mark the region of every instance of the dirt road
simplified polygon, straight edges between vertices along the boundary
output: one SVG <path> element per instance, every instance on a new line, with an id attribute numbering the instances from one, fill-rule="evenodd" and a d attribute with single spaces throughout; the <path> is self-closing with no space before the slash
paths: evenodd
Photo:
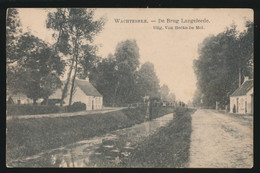
<path id="1" fill-rule="evenodd" d="M 168 114 L 150 121 L 138 124 L 128 128 L 124 128 L 113 131 L 101 136 L 97 136 L 89 139 L 72 143 L 59 148 L 53 149 L 25 158 L 11 161 L 6 164 L 10 167 L 148 167 L 201 168 L 251 168 L 253 165 L 253 116 L 232 115 L 211 110 L 200 109 L 193 113 L 196 110 L 192 110 L 189 114 L 180 114 L 178 117 L 177 114 Z"/>
<path id="2" fill-rule="evenodd" d="M 190 162 L 189 167 L 194 168 L 251 168 L 253 165 L 253 116 L 233 116 L 211 110 L 201 109 L 203 110 L 197 110 L 192 116 L 192 129 L 190 151 Z"/>

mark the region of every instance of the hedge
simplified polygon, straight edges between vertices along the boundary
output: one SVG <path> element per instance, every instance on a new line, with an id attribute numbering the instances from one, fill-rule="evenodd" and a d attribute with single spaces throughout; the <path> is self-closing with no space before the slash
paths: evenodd
<path id="1" fill-rule="evenodd" d="M 91 114 L 87 116 L 74 116 L 66 117 L 44 118 L 18 119 L 12 119 L 7 121 L 7 127 L 8 131 L 7 138 L 8 147 L 6 153 L 6 161 L 11 160 L 33 155 L 47 150 L 59 147 L 76 142 L 82 140 L 88 139 L 95 136 L 99 136 L 115 130 L 129 127 L 141 123 L 145 121 L 145 117 L 146 107 L 139 107 L 137 108 L 130 108 L 116 111 L 112 112 Z M 163 107 L 158 107 L 158 112 L 161 116 L 173 112 L 173 108 Z M 154 115 L 154 116 L 159 117 L 159 115 Z M 20 163 L 24 165 L 25 167 L 24 163 Z"/>
<path id="2" fill-rule="evenodd" d="M 6 109 L 7 111 L 7 115 L 27 115 L 44 114 L 56 113 L 60 112 L 60 108 L 59 106 L 49 105 L 7 105 Z"/>
<path id="3" fill-rule="evenodd" d="M 7 109 L 7 115 L 30 115 L 45 114 L 58 113 L 73 112 L 82 111 L 86 110 L 86 104 L 85 104 L 81 102 L 74 102 L 71 106 L 59 107 L 61 106 L 51 105 L 12 105 L 7 105 L 6 111 Z"/>
<path id="4" fill-rule="evenodd" d="M 86 104 L 81 102 L 74 102 L 71 106 L 67 106 L 66 108 L 68 113 L 69 112 L 73 112 L 82 111 L 86 110 Z"/>

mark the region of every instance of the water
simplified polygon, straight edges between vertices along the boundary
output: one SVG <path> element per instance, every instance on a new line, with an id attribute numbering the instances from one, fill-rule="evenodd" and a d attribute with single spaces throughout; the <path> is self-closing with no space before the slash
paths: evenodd
<path id="1" fill-rule="evenodd" d="M 12 167 L 120 167 L 127 166 L 127 163 L 122 162 L 131 154 L 131 150 L 134 150 L 136 146 L 148 137 L 158 131 L 160 127 L 166 126 L 173 118 L 173 114 L 171 113 L 150 121 L 135 125 L 131 127 L 117 130 L 104 135 L 81 141 L 68 145 L 58 148 L 43 152 L 36 155 L 19 160 L 13 161 L 7 164 Z"/>

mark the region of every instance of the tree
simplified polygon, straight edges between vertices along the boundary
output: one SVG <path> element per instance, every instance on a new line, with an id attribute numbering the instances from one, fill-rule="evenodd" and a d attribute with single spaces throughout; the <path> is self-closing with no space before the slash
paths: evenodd
<path id="1" fill-rule="evenodd" d="M 176 101 L 176 97 L 174 93 L 169 93 L 169 94 L 166 99 L 168 102 L 173 103 Z"/>
<path id="2" fill-rule="evenodd" d="M 103 99 L 105 105 L 110 105 L 108 106 L 115 105 L 117 101 L 115 94 L 116 83 L 117 84 L 118 82 L 116 76 L 116 61 L 115 57 L 111 54 L 106 58 L 102 59 L 102 61 L 98 63 L 97 67 L 95 70 L 95 76 L 94 74 L 90 80 L 91 82 L 103 96 L 104 101 Z M 90 75 L 91 77 L 91 72 Z"/>
<path id="3" fill-rule="evenodd" d="M 200 106 L 201 106 L 201 101 L 202 95 L 199 89 L 196 89 L 192 100 L 192 104 L 197 107 Z"/>
<path id="4" fill-rule="evenodd" d="M 94 78 L 96 78 L 97 70 L 98 63 L 101 61 L 101 57 L 99 57 L 96 55 L 97 49 L 97 47 L 92 45 L 84 45 L 83 47 L 82 45 L 83 53 L 83 54 L 79 61 L 78 74 L 77 73 L 78 78 L 83 79 L 87 78 L 88 76 L 91 81 Z"/>
<path id="5" fill-rule="evenodd" d="M 239 34 L 235 25 L 228 28 L 223 32 L 215 36 L 210 36 L 205 39 L 199 48 L 199 58 L 194 61 L 194 70 L 198 80 L 197 84 L 198 92 L 201 98 L 197 97 L 197 102 L 200 98 L 204 106 L 215 106 L 216 101 L 220 102 L 220 106 L 224 106 L 228 104 L 229 97 L 239 85 L 240 81 L 239 76 L 250 76 L 252 73 L 251 63 L 253 58 L 252 31 L 252 23 L 247 22 L 247 30 Z"/>
<path id="6" fill-rule="evenodd" d="M 20 35 L 22 31 L 21 30 L 21 25 L 18 12 L 15 8 L 10 8 L 7 10 L 6 19 L 6 69 L 7 81 L 6 79 L 7 85 L 7 89 L 13 88 L 11 87 L 16 85 L 15 84 L 17 80 L 16 76 L 14 74 L 15 68 L 15 63 L 19 58 L 18 54 L 17 56 L 16 46 Z"/>
<path id="7" fill-rule="evenodd" d="M 55 90 L 61 86 L 61 82 L 58 76 L 62 75 L 64 68 L 64 63 L 58 55 L 53 54 L 53 50 L 43 41 L 29 33 L 26 33 L 20 37 L 17 44 L 16 52 L 19 57 L 17 61 L 16 65 L 9 68 L 9 75 L 7 79 L 8 86 L 11 91 L 15 93 L 21 92 L 25 94 L 29 98 L 33 99 L 33 102 L 36 103 L 37 99 L 42 98 L 47 99 Z"/>
<path id="8" fill-rule="evenodd" d="M 247 21 L 246 23 L 246 27 L 247 29 L 242 32 L 239 37 L 238 40 L 239 51 L 238 52 L 240 59 L 239 64 L 240 62 L 241 71 L 242 75 L 240 76 L 247 76 L 251 78 L 253 77 L 253 57 L 254 39 L 253 37 L 254 33 L 254 26 L 252 22 L 251 21 Z"/>
<path id="9" fill-rule="evenodd" d="M 69 63 L 70 63 L 70 67 L 64 87 L 61 100 L 61 107 L 68 90 L 68 86 L 70 82 L 73 69 L 74 72 L 71 83 L 69 104 L 71 106 L 74 87 L 74 82 L 78 72 L 78 67 L 80 63 L 84 64 L 82 61 L 88 62 L 89 58 L 87 58 L 89 49 L 87 49 L 92 47 L 88 45 L 92 43 L 92 42 L 95 35 L 101 31 L 104 24 L 103 18 L 98 20 L 94 20 L 94 9 L 72 8 L 68 9 L 68 8 L 61 9 L 59 8 L 56 12 L 48 14 L 47 24 L 47 28 L 51 28 L 58 31 L 57 42 L 56 46 L 58 50 L 62 52 L 71 56 Z M 82 66 L 83 68 L 87 68 L 86 66 Z M 86 69 L 83 71 L 87 71 Z"/>
<path id="10" fill-rule="evenodd" d="M 169 90 L 170 91 L 167 85 L 165 83 L 160 89 L 161 97 L 163 101 L 167 101 L 167 98 L 169 94 Z"/>
<path id="11" fill-rule="evenodd" d="M 158 97 L 160 96 L 159 91 L 160 87 L 159 84 L 159 80 L 155 72 L 154 66 L 152 63 L 148 62 L 147 62 L 143 64 L 137 73 L 137 86 L 138 92 L 140 97 L 149 96 L 154 97 Z"/>
<path id="12" fill-rule="evenodd" d="M 7 65 L 10 65 L 8 64 L 13 63 L 19 59 L 19 57 L 17 54 L 16 47 L 19 37 L 20 36 L 22 32 L 21 25 L 18 12 L 15 8 L 10 8 L 7 10 L 6 25 L 6 53 Z"/>
<path id="13" fill-rule="evenodd" d="M 104 97 L 104 103 L 108 105 L 117 105 L 117 106 L 135 102 L 140 101 L 141 95 L 143 95 L 143 90 L 139 90 L 138 85 L 141 85 L 141 79 L 137 80 L 138 76 L 140 77 L 147 77 L 143 75 L 147 69 L 150 73 L 151 72 L 150 76 L 145 81 L 152 80 L 156 80 L 157 78 L 155 74 L 153 65 L 148 63 L 144 65 L 140 73 L 137 71 L 139 66 L 139 49 L 135 40 L 126 40 L 121 42 L 117 44 L 116 50 L 114 54 L 109 54 L 107 58 L 102 59 L 102 61 L 98 63 L 95 69 L 96 75 L 91 78 L 90 77 L 91 81 L 95 86 L 102 94 Z M 157 87 L 155 83 L 153 87 Z M 152 87 L 148 89 L 153 89 Z"/>
<path id="14" fill-rule="evenodd" d="M 136 40 L 128 40 L 118 43 L 118 44 L 114 55 L 116 60 L 115 75 L 115 77 L 117 81 L 115 88 L 114 94 L 117 99 L 117 104 L 123 103 L 128 103 L 135 102 L 138 98 L 136 90 L 136 72 L 140 62 L 139 61 L 140 56 L 139 53 L 139 49 L 137 45 Z"/>

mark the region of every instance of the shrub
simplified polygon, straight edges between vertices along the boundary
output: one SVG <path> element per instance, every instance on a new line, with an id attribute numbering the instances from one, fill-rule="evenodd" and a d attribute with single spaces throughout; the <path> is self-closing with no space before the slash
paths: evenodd
<path id="1" fill-rule="evenodd" d="M 51 105 L 53 106 L 47 105 L 49 106 L 45 105 L 7 105 L 7 110 L 6 110 L 7 115 L 28 115 L 43 114 L 58 113 L 60 111 L 60 107 L 59 106 Z"/>
<path id="2" fill-rule="evenodd" d="M 86 104 L 81 102 L 74 102 L 71 106 L 67 106 L 67 112 L 73 112 L 82 111 L 86 110 Z"/>

